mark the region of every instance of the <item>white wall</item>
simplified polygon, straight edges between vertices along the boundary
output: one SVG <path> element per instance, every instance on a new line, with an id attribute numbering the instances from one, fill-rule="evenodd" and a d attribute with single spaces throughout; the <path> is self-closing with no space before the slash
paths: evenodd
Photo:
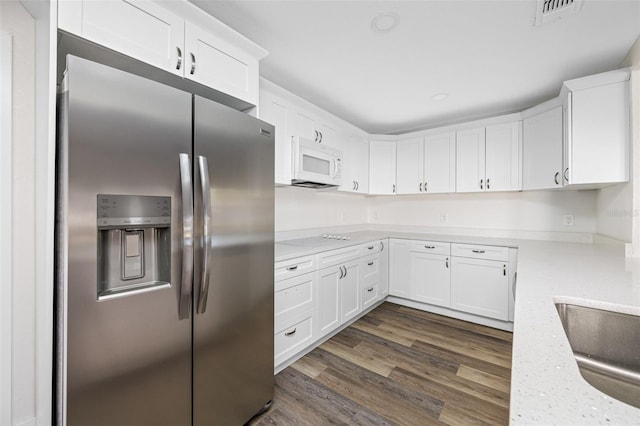
<path id="1" fill-rule="evenodd" d="M 35 424 L 36 410 L 36 370 L 35 335 L 36 331 L 35 290 L 35 153 L 35 24 L 33 17 L 15 0 L 2 0 L 0 4 L 0 29 L 13 34 L 13 61 L 12 150 L 12 227 L 13 231 L 12 252 L 12 281 L 0 284 L 12 286 L 12 299 L 11 378 L 11 393 L 10 412 L 11 424 Z"/>
<path id="2" fill-rule="evenodd" d="M 594 233 L 596 229 L 595 212 L 595 190 L 586 191 L 546 191 L 464 194 L 423 195 L 379 197 L 373 198 L 371 204 L 370 223 L 381 224 L 478 229 L 487 229 L 519 231 L 566 232 Z M 563 218 L 564 214 L 574 215 L 574 226 L 563 226 Z M 446 215 L 446 222 L 441 221 L 441 215 Z"/>
<path id="3" fill-rule="evenodd" d="M 633 208 L 633 184 L 630 182 L 601 189 L 597 191 L 596 204 L 596 209 L 597 233 L 624 242 L 631 242 L 632 238 L 632 219 L 635 213 L 637 215 Z"/>
<path id="4" fill-rule="evenodd" d="M 363 224 L 367 223 L 368 207 L 368 199 L 362 196 L 343 194 L 335 191 L 325 192 L 306 188 L 288 187 L 276 187 L 275 192 L 275 232 L 314 228 L 322 228 Z"/>

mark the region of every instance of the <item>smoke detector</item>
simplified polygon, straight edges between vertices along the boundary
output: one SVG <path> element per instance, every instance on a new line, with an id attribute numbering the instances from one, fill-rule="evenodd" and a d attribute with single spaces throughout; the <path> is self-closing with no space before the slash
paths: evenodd
<path id="1" fill-rule="evenodd" d="M 537 0 L 537 4 L 535 26 L 539 26 L 545 24 L 553 22 L 578 13 L 581 7 L 583 0 Z"/>

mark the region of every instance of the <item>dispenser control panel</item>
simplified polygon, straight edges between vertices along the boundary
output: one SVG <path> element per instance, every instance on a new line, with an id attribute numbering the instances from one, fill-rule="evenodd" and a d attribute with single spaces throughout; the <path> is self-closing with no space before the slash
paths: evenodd
<path id="1" fill-rule="evenodd" d="M 171 197 L 153 196 L 140 196 L 97 194 L 97 224 L 99 229 L 134 227 L 162 227 L 170 226 L 171 218 Z"/>

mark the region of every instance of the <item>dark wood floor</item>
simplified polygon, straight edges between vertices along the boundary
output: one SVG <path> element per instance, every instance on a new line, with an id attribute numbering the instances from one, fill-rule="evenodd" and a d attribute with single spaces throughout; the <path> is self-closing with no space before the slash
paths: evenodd
<path id="1" fill-rule="evenodd" d="M 385 303 L 277 375 L 274 402 L 270 410 L 252 421 L 250 425 L 310 425 L 343 424 L 382 425 L 386 424 L 411 425 L 445 424 L 456 425 L 479 424 L 508 424 L 508 415 L 511 355 L 511 333 L 497 330 L 388 303 Z"/>

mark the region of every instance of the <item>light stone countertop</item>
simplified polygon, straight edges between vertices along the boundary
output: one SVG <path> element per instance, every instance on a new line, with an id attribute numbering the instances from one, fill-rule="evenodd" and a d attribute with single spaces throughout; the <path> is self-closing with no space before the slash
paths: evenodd
<path id="1" fill-rule="evenodd" d="M 276 262 L 385 238 L 401 238 L 518 247 L 518 256 L 511 387 L 510 418 L 512 425 L 640 425 L 640 410 L 610 397 L 594 388 L 581 377 L 555 307 L 555 302 L 568 302 L 640 315 L 640 259 L 625 258 L 623 245 L 611 244 L 591 244 L 455 236 L 405 232 L 373 231 L 349 233 L 351 244 L 338 242 L 334 245 L 325 245 L 320 248 L 291 246 L 281 242 L 275 245 Z"/>

